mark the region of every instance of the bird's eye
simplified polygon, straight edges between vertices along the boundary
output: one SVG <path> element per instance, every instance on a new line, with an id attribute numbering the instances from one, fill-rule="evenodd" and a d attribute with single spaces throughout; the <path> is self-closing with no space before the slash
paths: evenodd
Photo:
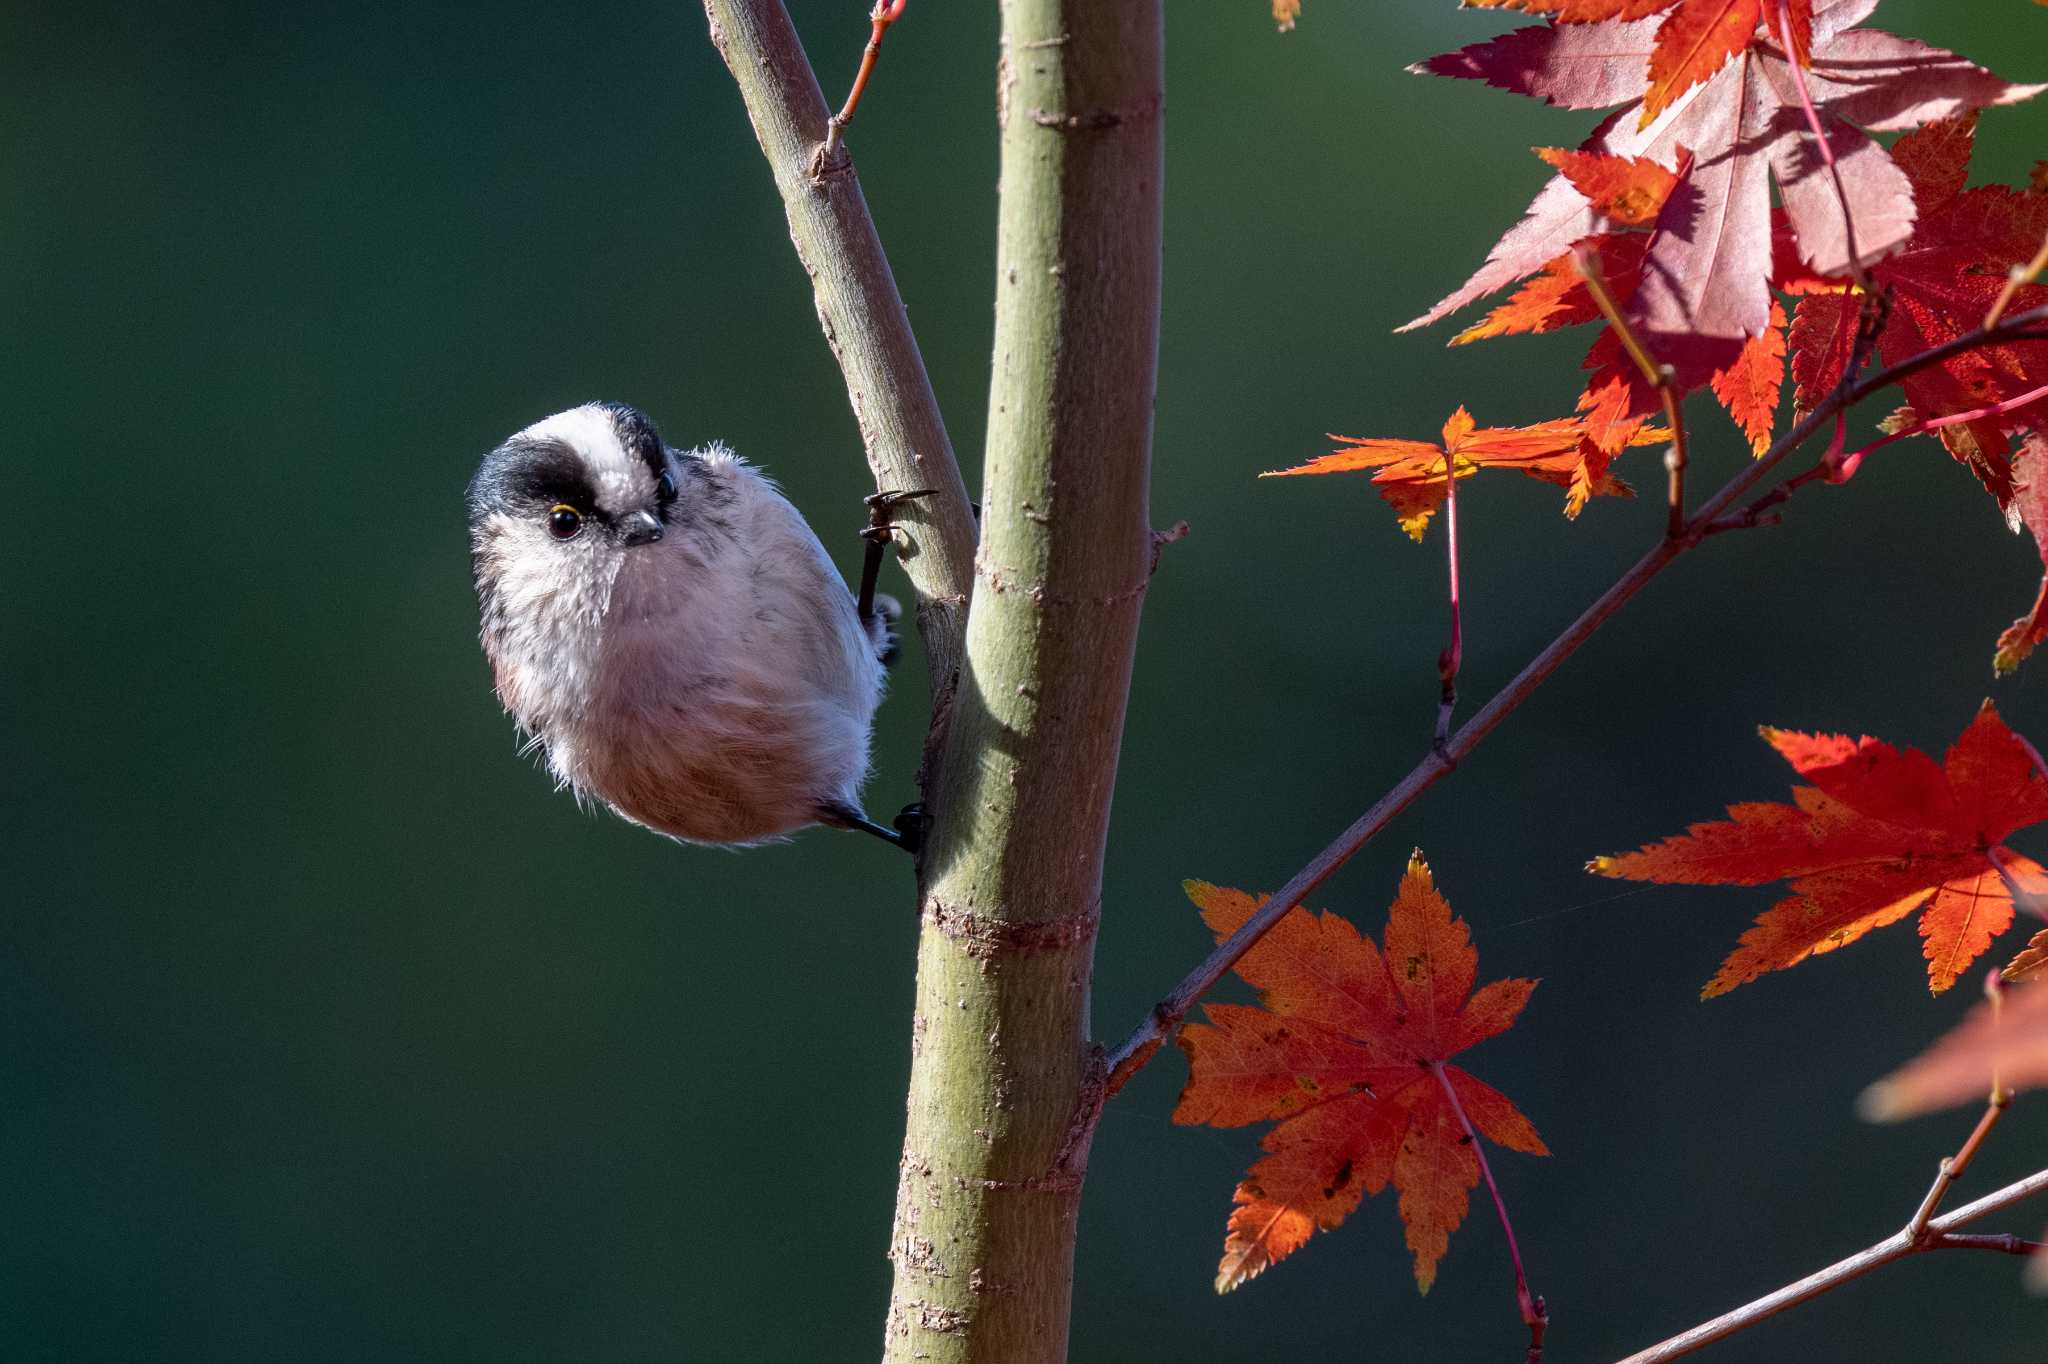
<path id="1" fill-rule="evenodd" d="M 574 508 L 564 503 L 558 503 L 551 508 L 547 518 L 547 524 L 550 532 L 557 540 L 568 540 L 577 535 L 581 527 L 581 516 Z"/>
<path id="2" fill-rule="evenodd" d="M 677 488 L 672 474 L 665 469 L 658 480 L 657 489 L 657 500 L 664 505 L 673 501 L 677 495 Z"/>

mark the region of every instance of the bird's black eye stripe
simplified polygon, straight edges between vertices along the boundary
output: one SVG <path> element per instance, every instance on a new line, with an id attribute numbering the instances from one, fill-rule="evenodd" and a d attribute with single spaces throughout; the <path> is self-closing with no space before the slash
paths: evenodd
<path id="1" fill-rule="evenodd" d="M 622 447 L 658 476 L 664 471 L 666 463 L 664 446 L 651 420 L 639 410 L 625 404 L 609 403 L 601 405 L 610 415 Z"/>
<path id="2" fill-rule="evenodd" d="M 674 501 L 677 496 L 677 488 L 673 474 L 665 468 L 660 474 L 657 484 L 657 500 L 662 506 L 666 506 Z"/>

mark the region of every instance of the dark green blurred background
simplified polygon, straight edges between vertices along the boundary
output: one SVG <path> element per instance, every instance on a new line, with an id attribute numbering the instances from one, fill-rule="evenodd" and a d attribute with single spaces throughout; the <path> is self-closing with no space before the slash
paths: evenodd
<path id="1" fill-rule="evenodd" d="M 0 287 L 8 481 L 0 774 L 0 1357 L 10 1360 L 860 1360 L 878 1348 L 906 1065 L 914 925 L 904 860 L 870 842 L 822 831 L 742 856 L 676 846 L 576 808 L 518 755 L 476 649 L 459 491 L 480 453 L 527 421 L 591 396 L 641 404 L 678 443 L 723 437 L 776 474 L 850 569 L 867 472 L 769 181 L 697 7 L 359 3 L 11 6 L 0 39 Z M 1520 1028 L 1474 1055 L 1474 1069 L 1520 1102 L 1558 1154 L 1496 1158 L 1564 1362 L 1641 1346 L 1890 1232 L 1972 1119 L 1964 1111 L 1879 1130 L 1853 1116 L 1856 1091 L 1954 1022 L 1975 989 L 1930 1002 L 1907 927 L 1701 1005 L 1694 995 L 1770 892 L 1627 887 L 1586 877 L 1580 864 L 1787 787 L 1759 721 L 1944 745 L 1991 690 L 2016 726 L 2048 740 L 2048 659 L 1992 687 L 1991 640 L 2031 599 L 2039 559 L 1931 441 L 1890 449 L 1849 486 L 1802 498 L 1782 529 L 1719 541 L 1669 573 L 1470 761 L 1319 897 L 1376 929 L 1411 844 L 1476 931 L 1483 974 L 1544 977 Z M 1575 396 L 1583 335 L 1457 349 L 1389 330 L 1461 281 L 1546 175 L 1527 147 L 1576 141 L 1594 120 L 1400 68 L 1506 25 L 1440 4 L 1311 0 L 1298 33 L 1276 37 L 1261 0 L 1174 7 L 1170 40 L 1167 274 L 1153 517 L 1195 527 L 1165 558 L 1147 609 L 1114 825 L 1095 1000 L 1098 1035 L 1115 1039 L 1207 945 L 1179 879 L 1272 887 L 1416 759 L 1430 727 L 1443 625 L 1441 540 L 1413 547 L 1361 482 L 1254 484 L 1251 475 L 1325 450 L 1322 432 L 1428 437 L 1461 400 L 1490 424 L 1560 416 Z M 1427 1300 L 1416 1295 L 1390 1197 L 1228 1299 L 1209 1291 L 1230 1191 L 1258 1136 L 1169 1126 L 1184 1064 L 1169 1054 L 1107 1112 L 1080 1233 L 1076 1360 L 1500 1360 L 1520 1353 L 1499 1229 L 1477 1204 Z M 995 8 L 918 0 L 851 140 L 972 484 L 977 481 L 990 326 Z M 1660 507 L 1605 501 L 1568 526 L 1556 490 L 1502 477 L 1467 485 L 1468 696 L 1488 694 L 1658 533 Z M 1954 1253 L 1895 1267 L 1721 1348 L 1714 1360 L 2032 1357 L 2048 1326 L 2011 1260 Z M 2024 4 L 1891 0 L 1876 22 L 1965 51 L 2015 78 L 2048 79 L 2048 14 Z M 915 660 L 882 717 L 874 808 L 908 799 L 923 717 Z M 1987 115 L 1977 177 L 2017 180 L 2048 145 L 2048 106 Z M 2023 1099 L 1963 1188 L 1969 1197 L 2041 1164 L 2048 1101 Z M 855 1 L 794 7 L 836 97 L 865 33 Z M 1743 458 L 1726 421 L 1699 408 L 1701 486 Z M 2040 1230 L 2042 1206 L 1985 1229 Z"/>

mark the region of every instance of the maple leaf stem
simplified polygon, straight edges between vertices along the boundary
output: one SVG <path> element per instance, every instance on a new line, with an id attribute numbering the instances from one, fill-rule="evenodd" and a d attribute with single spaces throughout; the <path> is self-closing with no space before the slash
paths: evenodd
<path id="1" fill-rule="evenodd" d="M 1457 697 L 1457 679 L 1462 660 L 1462 634 L 1456 484 L 1454 457 L 1448 454 L 1445 458 L 1446 478 L 1445 517 L 1448 565 L 1448 592 L 1450 612 L 1450 641 L 1439 657 L 1438 666 L 1441 689 L 1439 709 L 1434 735 L 1434 747 L 1440 754 L 1447 748 Z"/>
<path id="2" fill-rule="evenodd" d="M 1992 343 L 2031 335 L 2030 328 L 2048 322 L 2048 305 L 1947 341 L 1856 381 L 1852 369 L 1834 389 L 1772 445 L 1706 501 L 1677 538 L 1667 534 L 1557 636 L 1441 747 L 1436 747 L 1293 876 L 1257 912 L 1191 970 L 1105 1058 L 1104 1100 L 1113 1097 L 1159 1050 L 1193 1006 L 1274 924 L 1311 894 L 1425 792 L 1450 772 L 1614 615 L 1676 558 L 1717 532 L 1741 524 L 1746 513 L 1729 516 L 1730 510 L 1776 473 L 1778 467 L 1842 409 L 1947 356 Z"/>
<path id="3" fill-rule="evenodd" d="M 1777 31 L 1786 48 L 1786 65 L 1791 74 L 1800 105 L 1829 175 L 1843 220 L 1849 272 L 1858 287 L 1867 289 L 1868 282 L 1857 246 L 1854 221 L 1837 162 L 1810 94 L 1803 65 L 1798 59 L 1791 41 L 1792 32 L 1788 0 L 1776 0 Z"/>
<path id="4" fill-rule="evenodd" d="M 2015 1254 L 2026 1253 L 2018 1237 L 1953 1235 L 1951 1231 L 2048 1190 L 2048 1169 L 2041 1170 L 1928 1223 L 1926 1236 L 1917 1241 L 1905 1230 L 1763 1297 L 1627 1357 L 1618 1364 L 1656 1364 L 1684 1356 L 1895 1261 L 1921 1252 L 1944 1249 L 1993 1249 Z"/>
<path id="5" fill-rule="evenodd" d="M 1657 362 L 1648 348 L 1627 321 L 1607 285 L 1598 253 L 1582 244 L 1572 248 L 1574 264 L 1595 303 L 1646 380 L 1657 389 L 1673 439 L 1664 459 L 1668 475 L 1667 500 L 1667 538 L 1674 541 L 1685 534 L 1684 483 L 1688 462 L 1687 438 L 1676 374 L 1671 366 Z"/>
<path id="6" fill-rule="evenodd" d="M 2044 236 L 2043 242 L 2030 262 L 2023 267 L 2015 267 L 2009 274 L 2006 282 L 1991 308 L 1987 312 L 1981 325 L 1987 328 L 1997 324 L 2020 289 L 2032 282 L 2048 269 L 2048 236 Z"/>
<path id="7" fill-rule="evenodd" d="M 908 0 L 878 0 L 870 14 L 871 33 L 852 87 L 841 109 L 828 122 L 826 136 L 814 159 L 814 167 L 819 171 L 836 158 L 843 143 L 843 132 L 852 120 L 878 61 L 881 46 L 887 30 L 903 13 Z"/>
<path id="8" fill-rule="evenodd" d="M 1429 1067 L 1462 1127 L 1493 1201 L 1506 1239 L 1513 1267 L 1517 1301 L 1522 1320 L 1530 1332 L 1530 1345 L 1526 1358 L 1528 1364 L 1540 1364 L 1549 1315 L 1545 1300 L 1532 1292 L 1506 1205 L 1486 1157 L 1483 1144 L 1460 1100 L 1441 1061 L 1430 1061 Z"/>

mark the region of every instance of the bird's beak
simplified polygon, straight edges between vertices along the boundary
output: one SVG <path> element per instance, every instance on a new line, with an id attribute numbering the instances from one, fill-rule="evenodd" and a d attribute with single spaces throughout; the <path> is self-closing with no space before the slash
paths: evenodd
<path id="1" fill-rule="evenodd" d="M 651 512 L 643 510 L 634 513 L 622 522 L 621 539 L 626 546 L 639 546 L 659 541 L 664 535 L 663 523 Z"/>

